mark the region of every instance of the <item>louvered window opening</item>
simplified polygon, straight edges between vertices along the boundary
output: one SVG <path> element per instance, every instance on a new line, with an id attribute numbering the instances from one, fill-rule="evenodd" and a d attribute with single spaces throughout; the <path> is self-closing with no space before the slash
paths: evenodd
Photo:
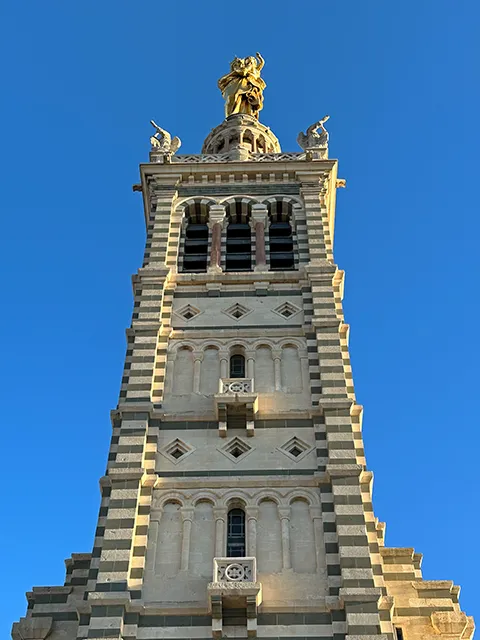
<path id="1" fill-rule="evenodd" d="M 251 229 L 249 223 L 243 223 L 231 222 L 227 228 L 226 263 L 226 271 L 247 271 L 251 270 Z"/>
<path id="2" fill-rule="evenodd" d="M 184 252 L 184 262 L 183 260 L 184 271 L 195 272 L 205 272 L 207 269 L 208 247 L 208 228 L 207 224 L 188 223 L 185 233 Z"/>
<path id="3" fill-rule="evenodd" d="M 269 229 L 270 259 L 270 270 L 283 270 L 294 269 L 294 254 L 292 228 L 289 221 L 283 222 L 271 222 Z"/>

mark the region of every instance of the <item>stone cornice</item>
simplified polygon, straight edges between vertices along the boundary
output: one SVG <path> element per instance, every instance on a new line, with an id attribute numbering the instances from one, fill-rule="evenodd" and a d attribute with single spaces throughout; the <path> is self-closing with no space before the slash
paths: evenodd
<path id="1" fill-rule="evenodd" d="M 355 477 L 360 477 L 363 470 L 362 465 L 356 464 L 327 464 L 326 471 L 327 474 L 330 479 L 334 478 Z"/>
<path id="2" fill-rule="evenodd" d="M 332 396 L 330 397 L 320 396 L 319 401 L 319 405 L 323 410 L 323 412 L 331 410 L 336 411 L 334 410 L 341 409 L 346 409 L 350 410 L 354 402 L 352 399 Z"/>
<path id="3" fill-rule="evenodd" d="M 30 593 L 37 594 L 70 594 L 73 590 L 72 586 L 40 586 L 38 587 L 34 587 Z"/>
<path id="4" fill-rule="evenodd" d="M 382 596 L 382 589 L 379 587 L 341 587 L 339 593 L 340 598 L 344 603 L 357 602 L 378 602 Z M 376 638 L 381 636 L 375 636 Z"/>
<path id="5" fill-rule="evenodd" d="M 119 402 L 116 409 L 120 412 L 148 412 L 151 416 L 154 411 L 154 406 L 152 402 L 143 400 L 138 402 L 134 401 L 135 402 Z"/>
<path id="6" fill-rule="evenodd" d="M 296 284 L 300 282 L 307 282 L 305 268 L 302 267 L 297 270 L 280 271 L 248 272 L 221 272 L 213 274 L 211 273 L 179 273 L 171 274 L 170 280 L 178 286 L 197 286 L 202 285 L 207 286 L 211 284 L 222 285 L 228 290 L 228 285 L 237 286 L 240 284 L 253 285 L 256 283 L 282 284 L 289 283 Z"/>
<path id="7" fill-rule="evenodd" d="M 147 177 L 164 177 L 171 186 L 177 186 L 175 179 L 182 181 L 183 173 L 187 178 L 192 175 L 221 174 L 226 176 L 237 173 L 246 174 L 282 173 L 288 171 L 294 171 L 300 182 L 304 178 L 314 176 L 318 179 L 338 165 L 338 159 L 326 159 L 324 160 L 309 161 L 287 160 L 258 162 L 254 161 L 238 161 L 203 163 L 140 163 L 140 172 L 143 181 Z"/>
<path id="8" fill-rule="evenodd" d="M 200 488 L 225 489 L 226 483 L 226 477 L 210 477 L 185 478 L 177 477 L 157 477 L 154 488 L 168 491 L 174 489 L 196 489 Z M 236 478 L 228 477 L 228 486 L 231 488 L 265 488 L 265 476 L 250 477 L 245 476 Z M 268 487 L 291 488 L 298 488 L 299 484 L 298 477 L 289 477 L 285 476 L 280 478 L 268 477 Z M 320 478 L 313 474 L 312 476 L 301 476 L 302 487 L 317 487 L 321 484 L 327 484 L 328 481 L 323 474 Z"/>
<path id="9" fill-rule="evenodd" d="M 141 188 L 144 210 L 145 225 L 148 227 L 150 220 L 151 190 L 150 178 L 152 174 L 141 169 L 144 165 L 140 165 Z M 172 199 L 175 198 L 177 185 L 181 180 L 181 174 L 177 172 L 175 173 L 170 172 L 167 174 L 156 174 L 156 180 L 163 180 L 164 184 L 171 186 L 172 194 Z M 135 191 L 141 191 L 138 187 Z"/>
<path id="10" fill-rule="evenodd" d="M 318 317 L 312 318 L 311 323 L 312 328 L 322 329 L 327 328 L 333 328 L 340 332 L 342 325 L 342 320 L 334 316 L 330 316 L 326 317 Z"/>
<path id="11" fill-rule="evenodd" d="M 144 474 L 145 469 L 138 467 L 140 468 L 121 468 L 109 467 L 108 470 L 109 477 L 113 480 L 140 480 Z"/>
<path id="12" fill-rule="evenodd" d="M 203 339 L 212 338 L 212 330 L 207 328 L 191 329 L 186 328 L 184 329 L 177 329 L 173 330 L 170 336 L 171 339 Z M 262 337 L 267 337 L 285 339 L 285 328 L 272 326 L 268 328 L 264 328 L 262 332 Z M 224 338 L 231 338 L 238 337 L 238 329 L 234 327 L 218 327 L 215 335 Z M 254 328 L 248 329 L 244 328 L 242 331 L 242 338 L 253 338 L 258 339 L 258 329 Z M 304 328 L 300 327 L 289 327 L 289 337 L 304 337 Z"/>

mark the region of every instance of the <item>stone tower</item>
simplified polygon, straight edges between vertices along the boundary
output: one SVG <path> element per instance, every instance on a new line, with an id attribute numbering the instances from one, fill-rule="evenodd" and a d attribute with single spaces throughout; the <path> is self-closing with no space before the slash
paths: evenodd
<path id="1" fill-rule="evenodd" d="M 175 155 L 181 142 L 157 126 L 149 162 L 140 166 L 141 182 L 147 234 L 144 263 L 133 279 L 134 305 L 118 407 L 111 413 L 113 432 L 106 474 L 100 479 L 101 505 L 92 553 L 74 554 L 66 562 L 66 582 L 62 587 L 37 587 L 27 594 L 28 614 L 12 627 L 13 640 L 156 640 L 173 640 L 250 637 L 313 640 L 367 640 L 472 639 L 474 622 L 459 609 L 459 588 L 450 581 L 423 581 L 420 555 L 411 548 L 391 548 L 384 546 L 384 525 L 376 520 L 372 506 L 372 475 L 366 465 L 362 439 L 362 409 L 355 397 L 342 304 L 344 274 L 334 263 L 333 248 L 336 190 L 345 183 L 337 178 L 337 161 L 328 158 L 328 136 L 321 121 L 299 136 L 303 152 L 282 152 L 277 137 L 250 112 L 233 112 L 208 135 L 200 155 Z"/>

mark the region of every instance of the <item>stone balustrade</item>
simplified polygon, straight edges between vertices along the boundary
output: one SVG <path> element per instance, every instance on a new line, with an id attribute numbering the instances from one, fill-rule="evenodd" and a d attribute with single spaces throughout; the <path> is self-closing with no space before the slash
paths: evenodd
<path id="1" fill-rule="evenodd" d="M 219 393 L 224 394 L 232 395 L 245 393 L 246 394 L 250 394 L 254 392 L 254 382 L 253 378 L 220 378 Z"/>
<path id="2" fill-rule="evenodd" d="M 214 558 L 214 569 L 213 582 L 217 583 L 222 582 L 256 582 L 256 557 L 229 557 L 227 558 Z"/>

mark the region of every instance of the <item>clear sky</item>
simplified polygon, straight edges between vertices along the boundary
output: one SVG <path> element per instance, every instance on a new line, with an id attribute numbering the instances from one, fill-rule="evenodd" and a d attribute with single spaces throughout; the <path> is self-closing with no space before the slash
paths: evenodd
<path id="1" fill-rule="evenodd" d="M 184 153 L 199 153 L 203 139 L 223 119 L 223 103 L 216 84 L 234 55 L 245 56 L 260 50 L 265 59 L 265 107 L 260 118 L 277 134 L 284 150 L 296 150 L 296 133 L 328 112 L 331 157 L 337 157 L 348 189 L 338 191 L 335 259 L 346 272 L 345 313 L 351 328 L 351 354 L 358 401 L 365 406 L 364 429 L 368 466 L 375 474 L 374 506 L 377 518 L 387 522 L 387 545 L 413 548 L 425 554 L 423 568 L 426 579 L 451 579 L 462 586 L 461 607 L 469 614 L 478 614 L 479 479 L 478 368 L 478 112 L 479 4 L 462 0 L 300 0 L 296 2 L 209 2 L 5 0 L 0 11 L 3 98 L 0 105 L 2 209 L 2 412 L 2 584 L 0 638 L 8 638 L 11 623 L 25 613 L 24 593 L 34 585 L 63 585 L 65 559 L 73 552 L 91 552 L 99 502 L 98 479 L 104 472 L 110 436 L 109 411 L 116 406 L 132 304 L 130 277 L 141 264 L 144 236 L 141 195 L 130 190 L 138 178 L 138 164 L 148 159 L 151 118 L 182 139 Z"/>

